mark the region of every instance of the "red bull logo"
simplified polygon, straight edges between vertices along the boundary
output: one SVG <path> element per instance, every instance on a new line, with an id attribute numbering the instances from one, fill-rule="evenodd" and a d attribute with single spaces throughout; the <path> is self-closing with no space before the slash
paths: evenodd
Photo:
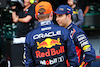
<path id="1" fill-rule="evenodd" d="M 36 57 L 36 58 L 47 57 L 51 56 L 58 55 L 65 52 L 64 47 L 65 46 L 60 46 L 60 48 L 56 50 L 55 48 L 47 49 L 46 52 L 42 52 L 38 50 L 39 51 L 35 51 Z"/>
<path id="2" fill-rule="evenodd" d="M 38 41 L 37 44 L 38 47 L 36 48 L 39 49 L 43 47 L 44 48 L 51 48 L 53 46 L 57 45 L 61 45 L 60 40 L 60 38 L 57 38 L 57 40 L 49 38 L 46 39 L 40 43 Z"/>

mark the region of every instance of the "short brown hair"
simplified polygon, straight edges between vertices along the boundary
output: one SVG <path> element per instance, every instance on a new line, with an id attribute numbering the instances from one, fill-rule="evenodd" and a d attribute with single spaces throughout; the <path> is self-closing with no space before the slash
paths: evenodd
<path id="1" fill-rule="evenodd" d="M 37 18 L 40 19 L 44 19 L 49 18 L 50 13 L 46 14 L 42 14 L 46 11 L 45 10 L 44 8 L 40 8 L 38 12 L 40 15 L 37 15 Z"/>

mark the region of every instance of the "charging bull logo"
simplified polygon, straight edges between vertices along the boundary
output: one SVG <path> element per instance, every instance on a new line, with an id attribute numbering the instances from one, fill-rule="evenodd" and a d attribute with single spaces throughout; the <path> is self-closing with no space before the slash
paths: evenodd
<path id="1" fill-rule="evenodd" d="M 36 48 L 39 49 L 43 47 L 44 48 L 52 48 L 50 47 L 57 45 L 55 44 L 60 45 L 61 45 L 60 40 L 60 38 L 57 38 L 57 40 L 49 38 L 46 39 L 40 43 L 38 41 L 37 44 L 38 47 Z"/>

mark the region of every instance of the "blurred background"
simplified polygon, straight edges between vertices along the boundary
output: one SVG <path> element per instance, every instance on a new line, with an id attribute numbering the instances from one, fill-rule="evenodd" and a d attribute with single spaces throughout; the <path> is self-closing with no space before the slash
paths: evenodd
<path id="1" fill-rule="evenodd" d="M 17 37 L 16 36 L 16 27 L 17 27 L 15 23 L 13 22 L 12 21 L 12 5 L 16 5 L 18 10 L 20 10 L 23 5 L 23 0 L 0 0 L 0 67 L 7 67 L 9 62 L 12 66 L 18 66 L 16 67 L 23 66 L 22 61 L 21 63 L 22 58 L 23 48 L 22 50 L 23 46 L 21 45 L 14 45 L 13 42 L 13 38 Z M 89 10 L 85 17 L 85 20 L 83 24 L 82 28 L 86 33 L 89 39 L 89 40 L 93 46 L 96 52 L 96 59 L 94 65 L 93 63 L 91 67 L 99 67 L 100 65 L 99 66 L 100 62 L 100 0 L 91 0 L 89 1 L 90 3 Z M 66 0 L 47 0 L 50 1 L 52 4 L 55 11 L 56 8 L 57 7 L 62 4 L 67 4 L 67 1 Z M 54 2 L 56 1 L 56 3 Z M 7 60 L 7 64 L 6 62 Z"/>

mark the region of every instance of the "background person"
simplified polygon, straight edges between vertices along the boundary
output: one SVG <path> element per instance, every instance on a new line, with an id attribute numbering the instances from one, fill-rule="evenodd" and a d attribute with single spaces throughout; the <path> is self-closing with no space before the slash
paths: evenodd
<path id="1" fill-rule="evenodd" d="M 17 24 L 17 34 L 16 32 L 17 37 L 25 37 L 27 33 L 31 31 L 30 27 L 31 29 L 33 25 L 32 24 L 34 23 L 34 19 L 35 15 L 34 12 L 35 14 L 33 7 L 34 9 L 34 4 L 33 6 L 30 2 L 30 0 L 24 0 L 24 8 L 20 10 L 17 12 L 15 11 L 16 7 L 17 6 L 12 6 L 13 11 L 12 16 L 12 18 L 13 22 Z"/>
<path id="2" fill-rule="evenodd" d="M 26 39 L 26 43 L 25 41 L 26 48 L 25 52 L 26 54 L 26 58 L 25 67 L 63 67 L 61 66 L 66 67 L 67 63 L 66 65 L 66 59 L 68 58 L 70 65 L 74 67 L 77 67 L 77 56 L 75 50 L 75 46 L 72 41 L 69 34 L 68 30 L 64 29 L 66 28 L 60 27 L 54 24 L 52 20 L 53 18 L 53 12 L 52 7 L 50 3 L 45 1 L 41 1 L 43 2 L 38 3 L 35 8 L 35 14 L 36 14 L 35 16 L 39 22 L 39 26 L 35 29 L 27 34 Z"/>
<path id="3" fill-rule="evenodd" d="M 73 12 L 71 7 L 67 5 L 60 5 L 55 12 L 56 14 L 56 20 L 59 25 L 60 26 L 61 26 L 69 30 L 70 34 L 70 36 L 71 36 L 76 47 L 76 49 L 75 47 L 78 57 L 78 61 L 80 65 L 79 67 L 86 67 L 84 66 L 89 67 L 90 67 L 91 62 L 95 60 L 95 51 L 88 39 L 84 31 L 75 25 L 73 23 L 72 18 Z M 84 56 L 82 55 L 85 55 L 85 58 L 83 58 Z"/>
<path id="4" fill-rule="evenodd" d="M 32 0 L 32 3 L 30 3 L 30 0 L 24 0 L 24 7 L 20 8 L 22 9 L 17 8 L 18 5 L 12 6 L 13 11 L 12 15 L 12 19 L 15 24 L 16 22 L 17 28 L 17 32 L 16 33 L 17 37 L 15 38 L 13 38 L 13 44 L 20 44 L 18 45 L 23 44 L 24 48 L 25 47 L 24 43 L 25 45 L 25 38 L 26 34 L 30 32 L 32 30 L 37 27 L 36 21 L 37 22 L 35 18 L 35 6 L 38 2 L 40 0 L 35 0 L 34 4 Z M 24 64 L 26 60 L 25 59 L 25 53 L 23 53 L 23 57 L 22 62 Z M 23 48 L 22 48 L 23 50 L 25 49 Z"/>
<path id="5" fill-rule="evenodd" d="M 83 22 L 83 13 L 82 9 L 80 9 L 77 5 L 75 0 L 68 0 L 67 2 L 70 7 L 72 8 L 73 12 L 72 18 L 74 19 L 72 19 L 75 25 L 81 28 L 82 28 Z"/>
<path id="6" fill-rule="evenodd" d="M 83 13 L 83 17 L 85 17 L 85 16 L 89 10 L 90 3 L 89 0 L 77 0 L 78 7 L 80 7 L 82 9 Z"/>

